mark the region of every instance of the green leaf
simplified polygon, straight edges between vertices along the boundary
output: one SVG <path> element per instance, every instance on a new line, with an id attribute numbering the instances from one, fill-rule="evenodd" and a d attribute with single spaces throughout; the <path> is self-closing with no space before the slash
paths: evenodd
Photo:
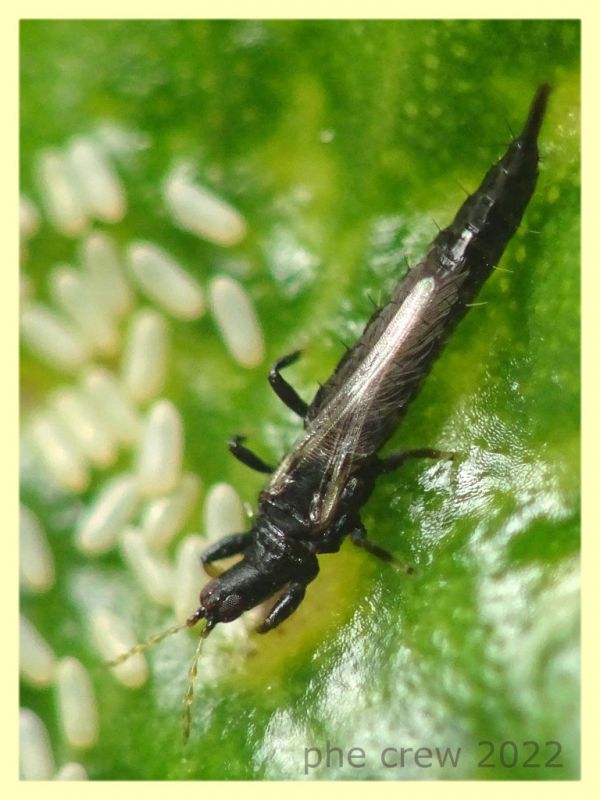
<path id="1" fill-rule="evenodd" d="M 73 545 L 74 520 L 108 476 L 98 473 L 83 498 L 56 496 L 25 471 L 21 495 L 44 522 L 57 562 L 57 584 L 47 596 L 24 596 L 21 607 L 60 656 L 75 655 L 91 670 L 100 708 L 99 745 L 84 754 L 70 749 L 62 734 L 52 691 L 23 686 L 21 704 L 35 710 L 48 726 L 57 760 L 80 760 L 94 779 L 245 779 L 316 778 L 573 779 L 579 776 L 578 702 L 579 398 L 579 24 L 574 21 L 26 21 L 21 24 L 22 189 L 37 201 L 33 170 L 38 151 L 109 122 L 137 136 L 142 148 L 120 168 L 130 203 L 127 217 L 108 231 L 121 244 L 144 237 L 166 247 L 204 284 L 219 271 L 238 276 L 255 302 L 268 345 L 265 365 L 246 371 L 230 359 L 210 315 L 195 323 L 172 322 L 174 349 L 166 394 L 184 415 L 187 465 L 206 485 L 229 480 L 252 505 L 263 482 L 229 457 L 224 443 L 233 432 L 244 432 L 268 462 L 279 459 L 300 426 L 272 395 L 265 380 L 269 364 L 301 346 L 304 359 L 286 373 L 306 398 L 327 378 L 343 351 L 339 341 L 354 342 L 370 312 L 370 297 L 381 303 L 410 263 L 419 259 L 439 226 L 448 225 L 464 196 L 459 183 L 472 191 L 522 122 L 535 87 L 544 80 L 554 87 L 541 137 L 540 182 L 521 228 L 470 314 L 460 326 L 388 448 L 437 446 L 457 452 L 455 463 L 415 462 L 380 481 L 362 516 L 373 539 L 416 566 L 416 576 L 406 578 L 346 544 L 340 554 L 321 557 L 322 571 L 297 614 L 264 638 L 236 623 L 216 630 L 206 642 L 197 680 L 192 737 L 184 751 L 180 734 L 181 703 L 195 639 L 186 633 L 166 641 L 148 654 L 152 674 L 145 688 L 129 691 L 112 680 L 91 644 L 89 610 L 107 601 L 129 620 L 141 639 L 171 623 L 167 613 L 149 605 L 117 554 L 87 559 Z M 200 178 L 244 212 L 250 232 L 241 244 L 227 251 L 172 227 L 159 197 L 165 173 L 181 159 L 195 163 Z M 29 245 L 25 269 L 38 296 L 46 297 L 46 273 L 55 262 L 76 260 L 77 246 L 45 224 Z M 44 403 L 49 390 L 65 379 L 22 352 L 23 419 Z M 460 748 L 457 765 L 438 766 L 435 748 Z M 364 766 L 348 765 L 350 748 L 365 750 Z M 199 511 L 185 532 L 202 527 Z"/>

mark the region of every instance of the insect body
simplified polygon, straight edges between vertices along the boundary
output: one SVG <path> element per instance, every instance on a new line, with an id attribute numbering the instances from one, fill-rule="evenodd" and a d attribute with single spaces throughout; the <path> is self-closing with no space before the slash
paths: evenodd
<path id="1" fill-rule="evenodd" d="M 466 199 L 450 226 L 439 232 L 424 258 L 400 282 L 389 301 L 372 315 L 360 339 L 344 356 L 327 382 L 319 389 L 311 403 L 307 405 L 281 375 L 281 369 L 297 360 L 298 352 L 283 358 L 272 369 L 268 380 L 279 397 L 304 419 L 304 430 L 288 454 L 274 471 L 243 445 L 240 436 L 229 442 L 232 453 L 247 465 L 271 476 L 260 496 L 255 523 L 249 532 L 227 536 L 203 553 L 203 562 L 209 573 L 214 574 L 211 562 L 240 553 L 243 559 L 211 580 L 201 592 L 199 608 L 186 624 L 190 625 L 205 619 L 204 636 L 219 622 L 228 622 L 279 592 L 278 598 L 257 630 L 264 634 L 287 618 L 301 603 L 307 586 L 319 573 L 317 554 L 337 552 L 346 537 L 384 560 L 395 561 L 393 556 L 369 540 L 358 513 L 372 492 L 376 479 L 413 457 L 442 457 L 450 455 L 426 448 L 380 458 L 377 453 L 396 428 L 450 334 L 494 268 L 518 226 L 534 190 L 538 174 L 537 142 L 550 88 L 543 84 L 535 94 L 525 126 L 500 160 L 490 168 L 477 191 Z"/>

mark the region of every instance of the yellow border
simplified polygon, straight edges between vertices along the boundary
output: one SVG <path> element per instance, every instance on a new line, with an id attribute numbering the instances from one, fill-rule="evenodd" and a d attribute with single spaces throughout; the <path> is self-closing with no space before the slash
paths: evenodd
<path id="1" fill-rule="evenodd" d="M 185 0 L 170 0 L 168 18 L 550 18 L 582 18 L 583 94 L 583 268 L 582 285 L 584 394 L 583 409 L 583 520 L 585 537 L 583 551 L 584 599 L 584 676 L 582 781 L 567 784 L 561 781 L 542 785 L 545 796 L 579 796 L 598 785 L 597 729 L 600 710 L 598 700 L 598 636 L 592 633 L 597 623 L 599 545 L 598 506 L 598 456 L 596 451 L 600 438 L 598 383 L 599 344 L 600 249 L 597 244 L 599 163 L 597 91 L 600 10 L 589 2 L 508 2 L 484 4 L 465 0 L 444 3 L 424 0 L 403 3 L 380 0 L 350 4 L 336 0 L 327 4 L 313 0 L 285 3 L 225 0 L 213 5 Z M 17 782 L 17 756 L 18 664 L 17 603 L 18 455 L 17 351 L 18 237 L 18 24 L 19 18 L 163 18 L 165 5 L 107 0 L 100 2 L 24 2 L 11 4 L 9 0 L 3 9 L 0 28 L 0 51 L 2 59 L 3 119 L 3 164 L 2 175 L 4 282 L 1 313 L 3 374 L 15 377 L 2 392 L 1 439 L 3 443 L 2 478 L 4 514 L 3 535 L 4 574 L 2 579 L 5 656 L 1 660 L 4 717 L 2 735 L 4 797 L 12 790 L 22 795 L 43 793 L 48 796 L 89 795 L 106 792 L 129 799 L 136 786 L 131 782 L 34 784 Z M 385 797 L 446 795 L 464 798 L 510 794 L 527 797 L 542 790 L 540 783 L 500 782 L 368 782 L 357 781 L 334 787 L 327 782 L 263 782 L 175 783 L 169 784 L 144 782 L 142 790 L 147 797 L 163 796 L 165 792 L 196 797 L 217 792 L 219 797 L 268 798 L 283 793 L 293 799 L 308 792 L 329 797 L 331 791 L 340 791 L 350 798 L 362 796 L 366 790 Z"/>

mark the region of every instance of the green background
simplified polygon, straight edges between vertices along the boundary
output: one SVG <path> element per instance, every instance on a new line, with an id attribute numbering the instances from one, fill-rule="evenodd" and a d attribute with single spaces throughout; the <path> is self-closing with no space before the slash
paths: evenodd
<path id="1" fill-rule="evenodd" d="M 417 566 L 417 575 L 406 579 L 346 544 L 340 554 L 321 557 L 322 572 L 300 610 L 282 627 L 265 638 L 215 631 L 202 653 L 191 741 L 183 753 L 180 738 L 180 705 L 194 639 L 173 638 L 150 653 L 151 679 L 141 691 L 125 690 L 100 667 L 86 621 L 93 604 L 106 603 L 129 619 L 141 638 L 169 623 L 167 616 L 146 604 L 116 554 L 88 560 L 73 545 L 73 521 L 107 476 L 98 475 L 82 499 L 58 497 L 26 474 L 21 495 L 45 523 L 57 560 L 57 584 L 47 597 L 24 596 L 21 607 L 60 655 L 77 655 L 92 671 L 102 714 L 100 743 L 88 753 L 76 753 L 62 739 L 52 692 L 22 689 L 21 703 L 36 710 L 48 726 L 58 761 L 82 760 L 93 779 L 304 778 L 305 747 L 363 748 L 367 763 L 360 769 L 324 759 L 308 778 L 572 779 L 579 775 L 578 707 L 579 382 L 579 25 L 573 21 L 258 21 L 118 22 L 28 21 L 21 24 L 21 188 L 37 200 L 33 171 L 39 148 L 58 145 L 109 120 L 137 134 L 141 148 L 121 169 L 129 201 L 128 215 L 109 231 L 120 244 L 146 237 L 171 250 L 204 284 L 219 271 L 241 276 L 264 326 L 268 356 L 262 367 L 245 371 L 229 358 L 209 314 L 194 324 L 173 323 L 174 350 L 166 394 L 184 415 L 187 464 L 206 484 L 227 480 L 252 504 L 263 480 L 229 457 L 224 442 L 238 430 L 266 460 L 276 461 L 298 433 L 298 424 L 267 388 L 266 369 L 277 357 L 301 346 L 305 357 L 286 374 L 308 399 L 358 333 L 371 310 L 424 251 L 439 226 L 448 224 L 464 197 L 462 186 L 472 191 L 521 123 L 536 85 L 548 80 L 554 89 L 541 137 L 541 180 L 521 228 L 481 298 L 454 336 L 389 448 L 440 446 L 458 452 L 455 464 L 416 462 L 382 480 L 362 516 L 372 538 Z M 244 212 L 250 232 L 241 245 L 226 251 L 173 228 L 160 201 L 160 182 L 178 157 L 193 160 L 202 179 Z M 47 271 L 55 262 L 75 259 L 76 245 L 45 225 L 30 245 L 26 270 L 43 298 Z M 383 768 L 378 756 L 385 747 L 461 747 L 458 767 L 416 767 L 409 753 L 404 767 Z M 21 359 L 24 418 L 62 378 L 24 352 Z M 517 765 L 501 766 L 500 746 L 515 741 Z M 561 742 L 560 768 L 543 766 L 555 751 L 549 741 Z M 482 741 L 493 742 L 492 767 L 477 767 L 489 749 Z M 512 764 L 512 745 L 503 746 L 504 762 Z M 199 513 L 186 530 L 200 529 Z"/>

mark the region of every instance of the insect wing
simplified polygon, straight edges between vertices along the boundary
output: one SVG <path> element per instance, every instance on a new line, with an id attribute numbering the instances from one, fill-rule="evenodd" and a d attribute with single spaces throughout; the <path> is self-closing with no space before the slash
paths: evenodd
<path id="1" fill-rule="evenodd" d="M 410 343 L 416 329 L 422 327 L 436 289 L 436 281 L 429 275 L 419 280 L 396 310 L 378 338 L 357 364 L 352 374 L 314 419 L 294 454 L 297 463 L 305 458 L 318 459 L 322 472 L 321 483 L 311 502 L 310 516 L 313 525 L 324 526 L 331 517 L 346 483 L 359 461 L 372 455 L 378 447 L 377 432 L 382 420 L 396 411 L 397 388 L 401 381 L 398 374 L 398 356 Z"/>
<path id="2" fill-rule="evenodd" d="M 319 491 L 314 495 L 310 509 L 310 519 L 314 526 L 321 526 L 326 525 L 334 513 L 339 500 L 361 453 L 361 440 L 369 414 L 371 403 L 367 401 L 361 405 L 355 405 L 352 410 L 343 418 L 343 423 L 336 428 L 334 437 L 330 436 L 332 440 L 327 447 L 327 462 L 323 470 Z"/>

